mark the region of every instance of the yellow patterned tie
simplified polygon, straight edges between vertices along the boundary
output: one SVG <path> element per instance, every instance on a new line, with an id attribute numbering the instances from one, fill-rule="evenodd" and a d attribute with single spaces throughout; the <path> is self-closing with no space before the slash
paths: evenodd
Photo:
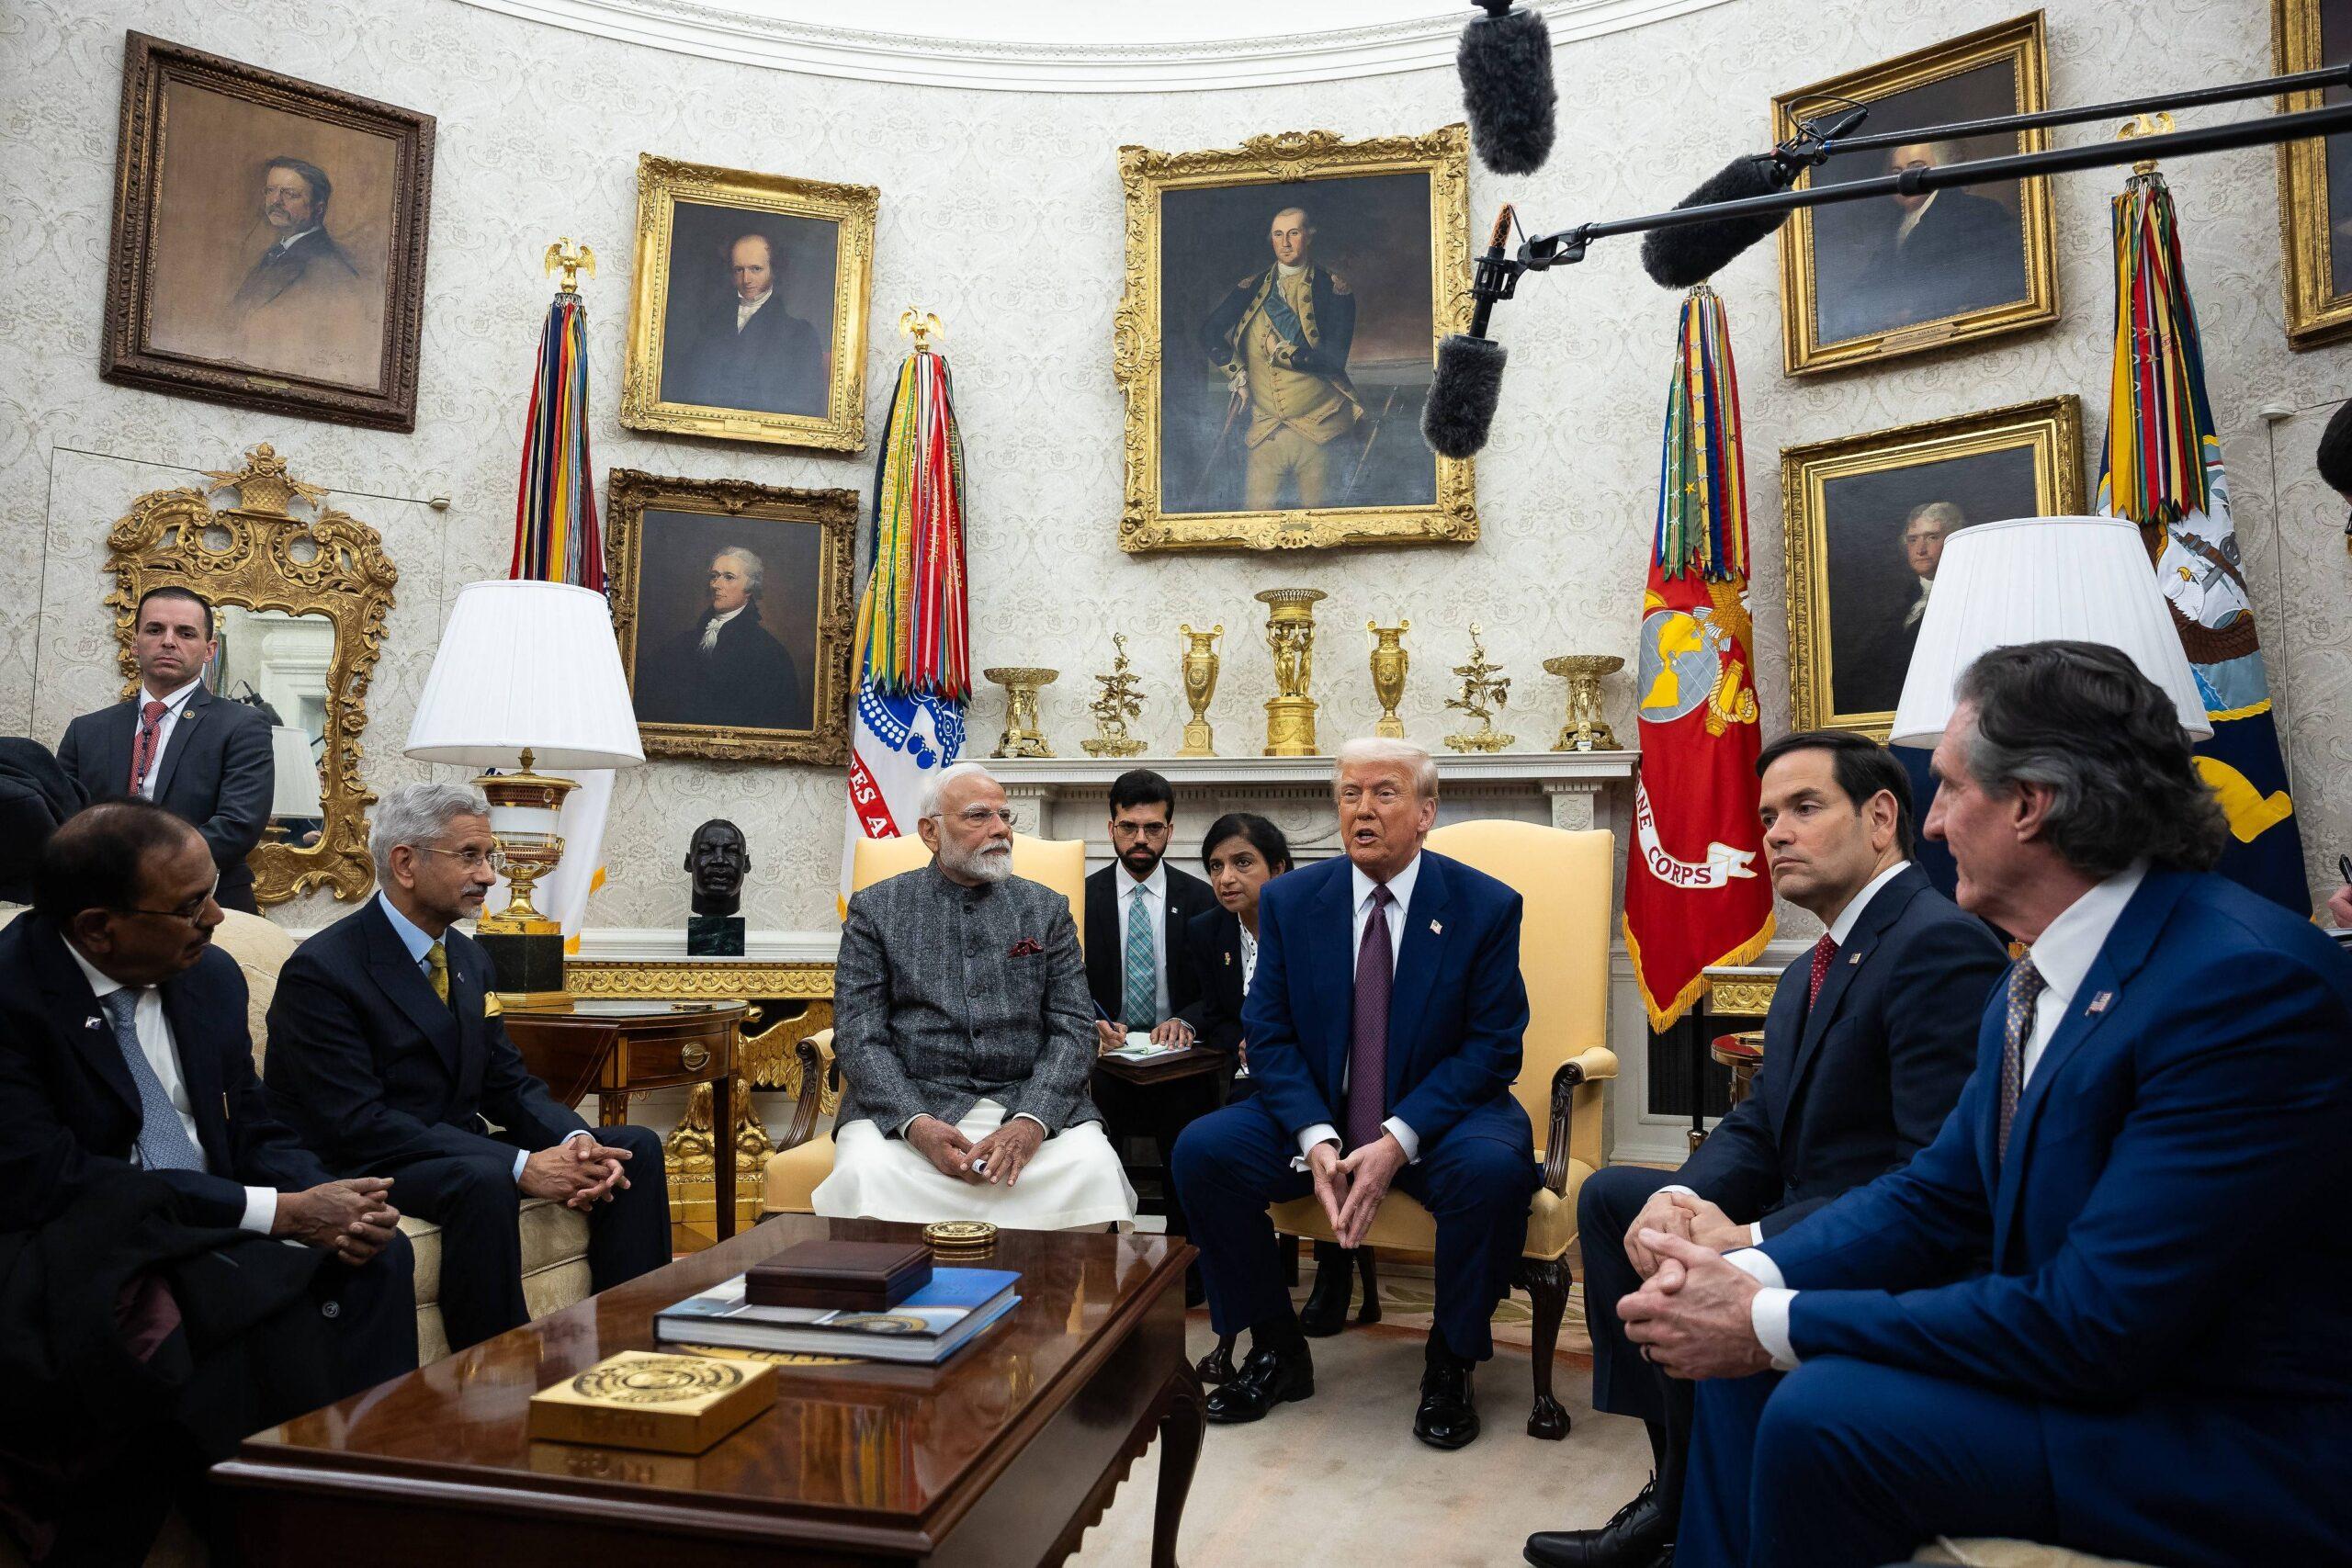
<path id="1" fill-rule="evenodd" d="M 437 941 L 431 944 L 425 956 L 430 983 L 436 997 L 447 1006 L 449 998 L 449 987 L 447 964 L 444 943 Z"/>

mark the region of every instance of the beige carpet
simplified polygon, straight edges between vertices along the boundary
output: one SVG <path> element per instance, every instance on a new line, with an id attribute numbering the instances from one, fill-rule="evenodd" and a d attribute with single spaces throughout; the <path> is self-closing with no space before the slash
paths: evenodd
<path id="1" fill-rule="evenodd" d="M 1573 1422 L 1566 1440 L 1549 1443 L 1524 1435 L 1531 1389 L 1526 1351 L 1499 1343 L 1496 1358 L 1479 1369 L 1476 1387 L 1485 1431 L 1472 1446 L 1451 1454 L 1427 1449 L 1409 1431 L 1422 1361 L 1422 1330 L 1386 1323 L 1313 1342 L 1318 1392 L 1309 1400 L 1279 1407 L 1262 1422 L 1208 1430 L 1179 1538 L 1180 1561 L 1193 1568 L 1322 1568 L 1329 1564 L 1505 1565 L 1521 1562 L 1521 1542 L 1532 1530 L 1598 1525 L 1636 1492 L 1649 1472 L 1648 1446 L 1638 1422 L 1591 1412 L 1588 1357 L 1559 1357 L 1554 1388 Z M 1131 1568 L 1148 1563 L 1159 1455 L 1158 1446 L 1136 1464 L 1072 1562 L 1086 1568 Z M 1189 1320 L 1194 1357 L 1215 1345 L 1204 1311 Z"/>

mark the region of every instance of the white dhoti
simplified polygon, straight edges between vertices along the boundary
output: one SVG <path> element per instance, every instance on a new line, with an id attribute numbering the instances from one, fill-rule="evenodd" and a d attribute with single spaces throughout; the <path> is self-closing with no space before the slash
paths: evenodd
<path id="1" fill-rule="evenodd" d="M 925 1224 L 946 1220 L 981 1220 L 1005 1229 L 1056 1230 L 1133 1223 L 1136 1197 L 1100 1122 L 1086 1122 L 1046 1138 L 1012 1186 L 972 1182 L 943 1173 L 905 1139 L 889 1137 L 871 1120 L 862 1119 L 836 1128 L 834 1168 L 811 1196 L 814 1212 L 820 1216 Z M 959 1133 L 976 1144 L 999 1128 L 1004 1117 L 1002 1105 L 983 1098 L 957 1125 Z"/>

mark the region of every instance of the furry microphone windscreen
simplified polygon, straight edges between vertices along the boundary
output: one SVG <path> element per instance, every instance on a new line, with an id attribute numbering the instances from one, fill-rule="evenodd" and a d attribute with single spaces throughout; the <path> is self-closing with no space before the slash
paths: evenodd
<path id="1" fill-rule="evenodd" d="M 1489 339 L 1456 333 L 1447 335 L 1440 343 L 1430 392 L 1423 411 L 1422 430 L 1426 443 L 1437 455 L 1451 458 L 1469 458 L 1486 445 L 1498 401 L 1500 383 L 1508 355 L 1506 347 Z"/>
<path id="2" fill-rule="evenodd" d="M 1785 220 L 1785 212 L 1656 229 L 1644 236 L 1640 258 L 1646 274 L 1661 287 L 1678 291 L 1705 281 L 1741 254 L 1774 232 Z M 1677 209 L 1775 194 L 1785 187 L 1786 180 L 1774 158 L 1753 154 L 1736 159 L 1677 205 Z"/>
<path id="3" fill-rule="evenodd" d="M 2337 410 L 2325 426 L 2317 449 L 2316 467 L 2323 480 L 2339 492 L 2352 496 L 2352 402 L 2347 402 Z"/>
<path id="4" fill-rule="evenodd" d="M 1481 163 L 1492 172 L 1511 176 L 1533 173 L 1545 162 L 1555 143 L 1556 91 L 1553 81 L 1552 47 L 1544 17 L 1529 9 L 1477 17 L 1464 27 L 1456 55 L 1473 145 Z"/>

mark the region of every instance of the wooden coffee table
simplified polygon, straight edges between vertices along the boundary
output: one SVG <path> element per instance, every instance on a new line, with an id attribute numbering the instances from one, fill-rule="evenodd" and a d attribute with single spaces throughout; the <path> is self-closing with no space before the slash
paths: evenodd
<path id="1" fill-rule="evenodd" d="M 1182 1279 L 1193 1248 L 1161 1235 L 1005 1232 L 985 1267 L 1020 1270 L 1022 1302 L 1007 1317 L 938 1369 L 874 1363 L 782 1366 L 775 1406 L 702 1455 L 686 1457 L 532 1441 L 526 1434 L 529 1395 L 621 1349 L 652 1348 L 652 1314 L 805 1238 L 916 1240 L 913 1226 L 783 1215 L 718 1246 L 375 1389 L 256 1436 L 211 1473 L 232 1508 L 243 1562 L 304 1565 L 364 1542 L 370 1561 L 521 1564 L 634 1562 L 725 1565 L 933 1563 L 975 1568 L 1061 1563 L 1101 1516 L 1133 1461 L 1161 1439 L 1153 1568 L 1174 1568 L 1176 1535 L 1202 1440 L 1204 1393 L 1185 1355 Z"/>

